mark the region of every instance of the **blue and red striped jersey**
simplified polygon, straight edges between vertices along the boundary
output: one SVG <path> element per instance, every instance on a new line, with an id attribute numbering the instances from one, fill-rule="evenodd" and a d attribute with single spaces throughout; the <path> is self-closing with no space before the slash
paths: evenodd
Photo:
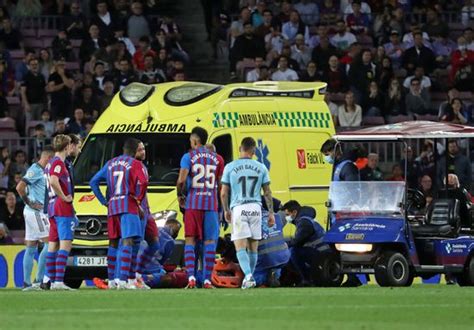
<path id="1" fill-rule="evenodd" d="M 128 213 L 138 214 L 138 206 L 145 195 L 148 184 L 148 174 L 146 169 L 142 162 L 129 156 L 123 155 L 110 159 L 106 165 L 107 169 L 107 186 L 109 198 L 108 203 L 108 215 L 114 215 Z"/>
<path id="2" fill-rule="evenodd" d="M 72 203 L 68 203 L 64 201 L 56 195 L 50 184 L 50 177 L 54 176 L 58 177 L 61 189 L 64 195 L 73 195 L 73 188 L 70 175 L 67 168 L 65 163 L 59 157 L 55 156 L 49 161 L 44 170 L 49 200 L 48 203 L 48 216 L 51 217 L 57 216 L 62 217 L 69 217 L 74 216 L 74 209 Z"/>
<path id="3" fill-rule="evenodd" d="M 200 147 L 187 153 L 182 157 L 180 167 L 189 170 L 186 184 L 187 186 L 186 209 L 207 210 L 218 211 L 218 184 L 223 173 L 224 165 L 222 158 L 215 153 L 210 151 L 204 147 Z"/>

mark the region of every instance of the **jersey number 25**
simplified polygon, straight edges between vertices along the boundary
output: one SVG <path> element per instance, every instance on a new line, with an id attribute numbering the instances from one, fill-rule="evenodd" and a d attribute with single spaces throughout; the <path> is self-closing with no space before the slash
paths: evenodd
<path id="1" fill-rule="evenodd" d="M 194 164 L 192 167 L 193 176 L 192 181 L 192 187 L 197 189 L 201 189 L 205 187 L 208 189 L 214 189 L 216 181 L 215 171 L 217 167 L 216 165 L 212 165 Z M 204 178 L 204 182 L 200 182 L 202 178 Z"/>

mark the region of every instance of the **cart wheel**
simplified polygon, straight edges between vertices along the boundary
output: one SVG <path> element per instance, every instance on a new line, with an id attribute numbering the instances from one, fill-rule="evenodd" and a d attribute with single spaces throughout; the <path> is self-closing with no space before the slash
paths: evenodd
<path id="1" fill-rule="evenodd" d="M 457 277 L 457 281 L 460 286 L 474 286 L 474 256 L 471 256 L 469 261 L 463 271 L 463 273 L 458 276 Z"/>
<path id="2" fill-rule="evenodd" d="M 339 255 L 334 252 L 321 256 L 313 261 L 313 267 L 312 271 L 313 283 L 315 286 L 324 287 L 339 287 L 341 284 L 344 276 L 341 272 L 341 267 Z"/>
<path id="3" fill-rule="evenodd" d="M 410 269 L 407 260 L 401 253 L 393 251 L 385 251 L 382 255 L 377 261 L 375 265 L 375 276 L 377 283 L 381 286 L 390 286 L 397 287 L 406 286 L 409 282 L 414 280 L 410 274 Z"/>

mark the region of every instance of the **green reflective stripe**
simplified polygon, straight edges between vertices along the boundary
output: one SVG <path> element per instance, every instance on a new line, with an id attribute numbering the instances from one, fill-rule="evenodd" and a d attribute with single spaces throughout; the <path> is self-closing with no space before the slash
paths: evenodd
<path id="1" fill-rule="evenodd" d="M 276 126 L 281 127 L 297 127 L 320 128 L 329 128 L 330 126 L 331 117 L 329 113 L 315 112 L 304 112 L 299 111 L 295 112 L 277 112 L 269 113 L 273 116 Z M 239 112 L 222 112 L 220 113 L 214 113 L 214 118 L 212 122 L 214 128 L 222 127 L 231 128 L 236 128 L 240 126 Z"/>

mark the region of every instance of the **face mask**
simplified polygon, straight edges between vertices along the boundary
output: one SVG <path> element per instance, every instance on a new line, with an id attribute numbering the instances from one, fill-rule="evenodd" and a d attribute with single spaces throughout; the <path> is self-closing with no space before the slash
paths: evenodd
<path id="1" fill-rule="evenodd" d="M 295 220 L 289 215 L 287 215 L 285 218 L 288 223 L 291 223 Z"/>
<path id="2" fill-rule="evenodd" d="M 324 157 L 324 161 L 329 164 L 334 164 L 334 160 L 331 155 L 325 155 Z"/>

